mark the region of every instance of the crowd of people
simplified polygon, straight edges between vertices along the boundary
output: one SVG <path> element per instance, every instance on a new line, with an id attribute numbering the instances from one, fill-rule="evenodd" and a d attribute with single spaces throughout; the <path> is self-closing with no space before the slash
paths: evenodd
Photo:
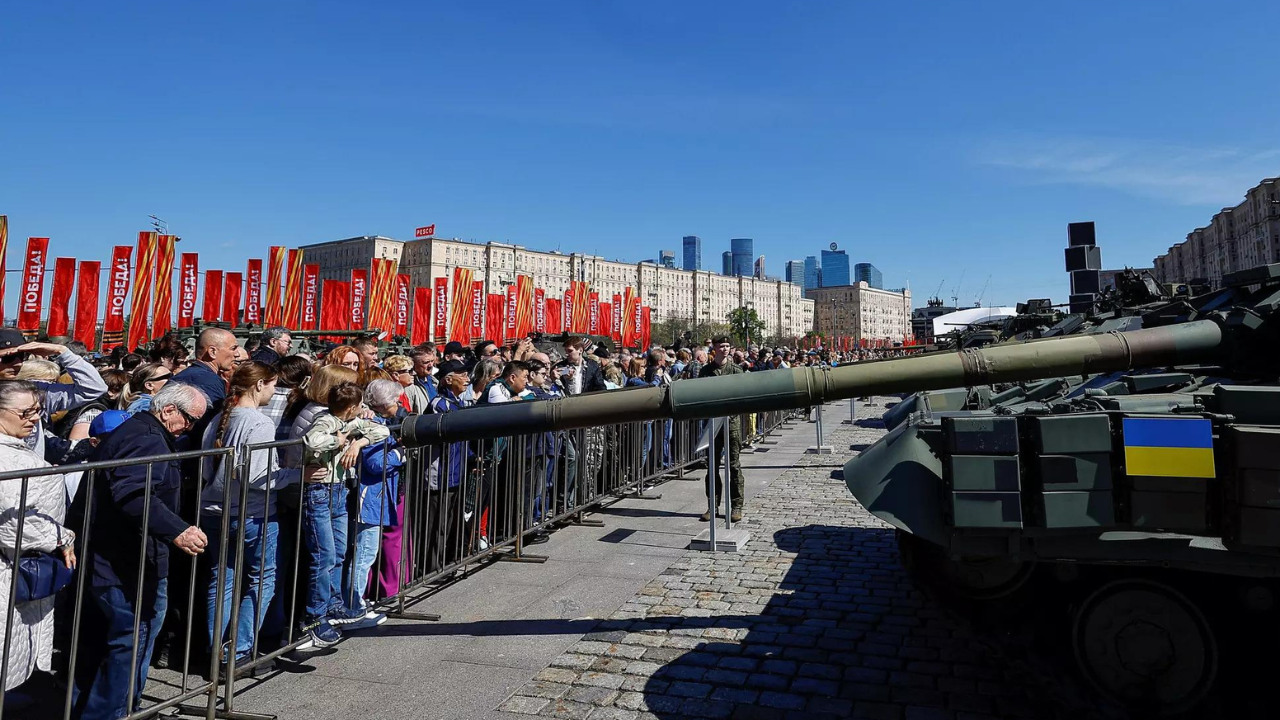
<path id="1" fill-rule="evenodd" d="M 699 345 L 614 350 L 572 335 L 553 347 L 532 342 L 423 345 L 388 355 L 371 336 L 309 354 L 297 352 L 289 330 L 275 326 L 244 345 L 227 329 L 205 328 L 190 351 L 176 335 L 164 335 L 143 352 L 92 354 L 76 343 L 29 342 L 17 330 L 0 329 L 0 471 L 28 471 L 27 479 L 0 482 L 0 546 L 9 569 L 0 574 L 0 605 L 8 605 L 10 582 L 22 582 L 9 627 L 5 691 L 18 691 L 39 670 L 72 685 L 75 717 L 113 720 L 139 708 L 149 668 L 178 650 L 173 627 L 190 605 L 200 612 L 206 651 L 232 665 L 303 636 L 302 649 L 331 647 L 346 633 L 386 621 L 374 603 L 401 590 L 406 560 L 430 573 L 513 532 L 539 543 L 550 529 L 542 521 L 601 488 L 596 479 L 635 449 L 643 467 L 671 464 L 672 422 L 644 422 L 642 439 L 629 441 L 611 428 L 481 442 L 455 442 L 431 450 L 417 478 L 402 477 L 409 454 L 390 429 L 409 415 L 463 412 L 474 406 L 556 398 L 721 375 L 857 361 L 857 354 L 749 346 L 737 348 L 724 336 Z M 743 488 L 738 449 L 756 437 L 755 415 L 731 419 L 727 471 L 733 521 L 742 518 Z M 429 528 L 417 547 L 406 534 L 405 486 L 422 482 Z M 71 606 L 59 589 L 75 582 L 85 598 L 74 673 L 65 670 Z M 58 571 L 49 587 L 26 581 L 27 560 Z M 504 525 L 498 511 L 520 502 L 528 509 L 521 526 Z M 518 456 L 523 492 L 502 484 Z M 190 603 L 183 580 L 194 564 L 198 602 Z M 720 473 L 706 481 L 721 495 Z M 83 462 L 107 462 L 86 473 Z"/>

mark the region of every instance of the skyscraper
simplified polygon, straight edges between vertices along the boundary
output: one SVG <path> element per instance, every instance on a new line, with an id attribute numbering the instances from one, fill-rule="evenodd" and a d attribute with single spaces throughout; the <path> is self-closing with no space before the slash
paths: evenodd
<path id="1" fill-rule="evenodd" d="M 820 265 L 816 256 L 807 256 L 804 262 L 803 285 L 805 290 L 817 289 L 822 286 L 822 270 Z"/>
<path id="2" fill-rule="evenodd" d="M 883 289 L 883 277 L 881 272 L 873 265 L 869 263 L 858 263 L 854 265 L 854 277 L 853 282 L 866 282 L 870 288 Z"/>
<path id="3" fill-rule="evenodd" d="M 675 268 L 675 252 L 671 250 L 660 250 L 658 256 L 658 265 L 670 268 Z"/>
<path id="4" fill-rule="evenodd" d="M 730 276 L 734 274 L 734 259 L 732 251 L 725 251 L 722 255 L 722 275 Z"/>
<path id="5" fill-rule="evenodd" d="M 827 287 L 846 286 L 850 284 L 850 267 L 848 255 L 843 250 L 822 250 L 821 255 L 822 270 L 821 287 Z"/>
<path id="6" fill-rule="evenodd" d="M 732 266 L 731 274 L 741 276 L 751 276 L 753 268 L 754 253 L 753 246 L 753 240 L 749 238 L 737 238 L 731 240 Z"/>
<path id="7" fill-rule="evenodd" d="M 683 269 L 689 271 L 694 271 L 701 270 L 701 239 L 697 236 L 683 236 Z"/>
<path id="8" fill-rule="evenodd" d="M 793 261 L 786 262 L 785 271 L 785 278 L 786 282 L 804 286 L 805 264 L 803 261 Z"/>
<path id="9" fill-rule="evenodd" d="M 760 279 L 765 279 L 765 256 L 761 255 L 756 260 L 754 266 L 754 277 Z"/>

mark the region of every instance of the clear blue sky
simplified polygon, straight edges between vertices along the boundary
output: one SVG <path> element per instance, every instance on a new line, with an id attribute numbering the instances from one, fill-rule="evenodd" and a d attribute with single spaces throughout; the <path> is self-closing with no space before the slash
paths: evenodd
<path id="1" fill-rule="evenodd" d="M 111 244 L 131 243 L 153 212 L 184 238 L 180 251 L 200 251 L 203 268 L 238 268 L 272 244 L 295 245 L 361 234 L 410 238 L 415 226 L 436 222 L 439 234 L 647 260 L 690 233 L 703 237 L 704 267 L 716 269 L 731 237 L 753 237 L 772 274 L 833 242 L 883 271 L 887 285 L 909 284 L 921 303 L 943 280 L 944 297 L 964 274 L 961 302 L 972 302 L 990 273 L 986 303 L 1067 295 L 1061 255 L 1068 221 L 1096 220 L 1105 266 L 1143 265 L 1265 176 L 1280 174 L 1280 100 L 1274 56 L 1280 5 L 1254 3 L 1238 12 L 1204 2 L 886 4 L 859 2 L 434 3 L 388 2 L 150 3 L 10 3 L 0 35 L 0 212 L 11 216 L 10 269 L 18 268 L 26 235 L 50 235 L 52 254 L 107 261 Z M 15 281 L 5 306 L 13 313 Z"/>

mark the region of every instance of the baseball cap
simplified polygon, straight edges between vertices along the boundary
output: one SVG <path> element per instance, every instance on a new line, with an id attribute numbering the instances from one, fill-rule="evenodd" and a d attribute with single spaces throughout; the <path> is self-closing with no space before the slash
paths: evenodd
<path id="1" fill-rule="evenodd" d="M 120 410 L 105 410 L 92 420 L 90 424 L 90 436 L 99 436 L 110 432 L 114 430 L 133 414 Z"/>
<path id="2" fill-rule="evenodd" d="M 446 376 L 453 373 L 457 373 L 470 374 L 465 364 L 457 360 L 449 360 L 437 366 L 437 377 L 442 379 Z"/>
<path id="3" fill-rule="evenodd" d="M 20 331 L 10 328 L 0 329 L 0 350 L 13 348 L 25 344 L 27 341 L 25 337 Z"/>
<path id="4" fill-rule="evenodd" d="M 462 355 L 465 351 L 464 346 L 458 341 L 449 341 L 444 348 L 444 354 L 455 354 Z"/>

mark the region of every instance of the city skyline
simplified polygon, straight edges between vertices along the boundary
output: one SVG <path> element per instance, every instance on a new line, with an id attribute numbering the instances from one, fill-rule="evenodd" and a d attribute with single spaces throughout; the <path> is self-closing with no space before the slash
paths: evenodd
<path id="1" fill-rule="evenodd" d="M 802 13 L 748 0 L 729 17 L 711 7 L 569 7 L 538 14 L 516 5 L 428 8 L 397 2 L 339 13 L 321 3 L 304 25 L 285 7 L 254 6 L 256 23 L 243 23 L 231 8 L 123 2 L 65 12 L 43 4 L 16 4 L 7 17 L 18 32 L 0 48 L 9 76 L 0 136 L 10 139 L 0 177 L 0 213 L 10 216 L 10 246 L 45 235 L 59 248 L 127 243 L 156 215 L 215 268 L 271 244 L 298 246 L 325 238 L 377 234 L 407 237 L 414 227 L 435 223 L 439 234 L 638 260 L 656 237 L 666 247 L 693 228 L 717 244 L 747 234 L 760 254 L 781 259 L 816 253 L 833 238 L 874 244 L 874 258 L 849 249 L 925 295 L 936 288 L 971 303 L 990 273 L 986 300 L 1003 304 L 1043 296 L 1064 302 L 1070 287 L 1059 267 L 1066 223 L 1092 219 L 1105 239 L 1109 267 L 1145 267 L 1265 178 L 1280 175 L 1280 149 L 1271 126 L 1280 98 L 1261 91 L 1251 48 L 1266 44 L 1280 8 L 1260 5 L 1245 25 L 1210 6 L 1163 6 L 1157 21 L 1144 8 L 1087 3 L 1051 10 L 1006 2 L 981 10 L 941 5 L 923 17 L 886 6 L 830 5 Z M 1248 97 L 1251 112 L 1223 114 L 1212 98 Z M 370 55 L 349 38 L 376 38 L 385 51 Z M 898 42 L 905 32 L 931 50 L 922 54 Z M 1232 44 L 1203 44 L 1213 34 L 1231 34 Z M 1077 53 L 1081 37 L 1106 52 Z M 16 302 L 16 284 L 6 284 L 6 305 Z M 785 50 L 761 55 L 760 41 Z M 423 43 L 420 27 L 432 27 L 432 43 Z"/>

